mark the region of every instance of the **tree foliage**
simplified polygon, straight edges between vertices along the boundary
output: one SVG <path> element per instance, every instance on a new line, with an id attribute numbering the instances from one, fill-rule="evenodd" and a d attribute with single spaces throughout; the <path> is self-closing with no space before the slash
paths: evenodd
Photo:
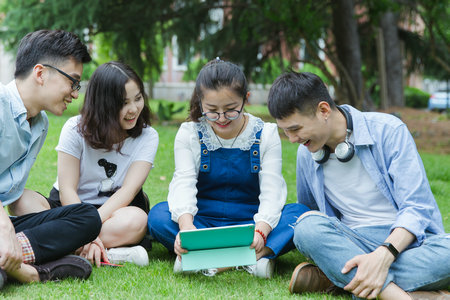
<path id="1" fill-rule="evenodd" d="M 1 11 L 7 12 L 1 17 L 0 38 L 13 49 L 22 36 L 31 31 L 42 28 L 65 29 L 76 33 L 95 47 L 97 64 L 112 59 L 122 60 L 132 65 L 140 75 L 150 82 L 158 80 L 161 70 L 164 46 L 170 45 L 173 36 L 177 36 L 178 55 L 183 61 L 206 60 L 220 57 L 240 64 L 249 79 L 259 83 L 270 83 L 278 73 L 290 68 L 296 69 L 305 64 L 316 67 L 334 89 L 337 98 L 360 107 L 371 107 L 370 95 L 380 83 L 378 79 L 380 75 L 376 46 L 377 30 L 383 26 L 383 19 L 391 12 L 396 18 L 389 27 L 400 42 L 393 45 L 405 57 L 395 59 L 388 66 L 405 63 L 407 72 L 420 70 L 437 78 L 447 78 L 450 73 L 449 52 L 449 0 L 325 0 L 321 1 L 303 0 L 185 0 L 109 0 L 105 1 L 91 0 L 0 0 Z M 410 28 L 404 24 L 414 24 L 418 19 L 424 23 L 423 31 Z M 185 78 L 194 78 L 198 67 L 193 62 L 191 71 Z M 357 30 L 342 31 L 350 28 L 345 24 L 357 24 Z M 402 88 L 397 86 L 393 88 L 398 92 Z M 386 50 L 387 55 L 391 55 L 391 49 Z M 396 22 L 404 25 L 396 28 Z M 361 97 L 366 103 L 361 105 Z M 395 82 L 392 78 L 387 83 Z"/>
<path id="2" fill-rule="evenodd" d="M 404 31 L 404 39 L 408 44 L 409 55 L 412 57 L 410 67 L 413 70 L 418 68 L 423 69 L 426 75 L 440 79 L 449 79 L 450 75 L 450 20 L 448 16 L 450 15 L 450 1 L 446 0 L 422 0 L 409 3 L 409 14 L 417 16 L 421 19 L 424 25 L 424 31 L 422 35 L 415 32 Z"/>
<path id="3" fill-rule="evenodd" d="M 149 79 L 157 78 L 161 68 L 163 47 L 161 29 L 172 12 L 170 6 L 173 1 L 159 0 L 154 0 L 149 3 L 145 1 L 134 1 L 112 0 L 105 1 L 89 0 L 78 1 L 74 0 L 12 0 L 4 2 L 2 10 L 7 12 L 3 22 L 3 29 L 0 33 L 0 38 L 11 48 L 15 48 L 22 37 L 28 32 L 42 28 L 53 29 L 62 29 L 74 32 L 86 41 L 91 41 L 98 37 L 102 40 L 103 47 L 111 47 L 111 56 L 124 61 L 133 66 L 140 75 L 150 75 Z"/>

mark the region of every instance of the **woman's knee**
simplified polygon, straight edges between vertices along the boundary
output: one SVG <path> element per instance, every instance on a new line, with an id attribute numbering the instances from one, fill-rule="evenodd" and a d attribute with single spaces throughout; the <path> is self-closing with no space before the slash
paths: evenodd
<path id="1" fill-rule="evenodd" d="M 296 203 L 289 203 L 291 204 L 286 204 L 284 209 L 283 212 L 285 211 L 289 211 L 296 214 L 297 216 L 298 217 L 307 212 L 311 210 L 306 206 L 304 204 Z"/>
<path id="2" fill-rule="evenodd" d="M 147 225 L 147 214 L 140 208 L 132 206 L 128 206 L 120 209 L 113 213 L 111 219 L 116 220 L 117 223 L 120 223 L 120 227 L 124 228 L 124 230 L 133 231 L 135 232 L 145 230 Z"/>
<path id="3" fill-rule="evenodd" d="M 148 225 L 149 227 L 153 227 L 161 225 L 169 221 L 171 221 L 171 215 L 168 206 L 167 202 L 160 202 L 153 206 L 149 213 L 148 218 Z"/>
<path id="4" fill-rule="evenodd" d="M 159 202 L 152 207 L 149 213 L 149 217 L 156 219 L 159 218 L 166 218 L 167 214 L 171 214 L 170 213 L 167 202 Z"/>
<path id="5" fill-rule="evenodd" d="M 136 226 L 137 224 L 139 228 L 145 228 L 146 230 L 147 225 L 147 221 L 148 217 L 144 210 L 143 210 L 139 208 L 135 208 L 135 210 L 132 215 L 131 222 L 136 223 Z"/>

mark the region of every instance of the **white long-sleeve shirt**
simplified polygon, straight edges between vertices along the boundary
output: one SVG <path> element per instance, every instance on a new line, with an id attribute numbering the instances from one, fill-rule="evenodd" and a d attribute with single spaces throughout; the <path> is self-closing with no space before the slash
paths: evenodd
<path id="1" fill-rule="evenodd" d="M 243 132 L 237 137 L 236 142 L 232 139 L 225 140 L 215 135 L 210 125 L 205 120 L 200 123 L 203 141 L 210 152 L 221 147 L 229 148 L 234 141 L 233 148 L 239 148 L 243 150 L 249 150 L 255 139 L 256 132 L 263 128 L 261 135 L 260 153 L 261 167 L 259 174 L 260 193 L 259 198 L 260 203 L 258 211 L 253 218 L 255 222 L 263 221 L 273 228 L 277 225 L 286 200 L 287 192 L 286 183 L 282 175 L 282 158 L 281 143 L 276 124 L 263 122 L 258 118 L 246 113 L 249 118 L 248 124 Z M 197 190 L 196 186 L 200 167 L 200 147 L 197 123 L 187 122 L 181 125 L 175 139 L 174 149 L 175 159 L 175 170 L 173 178 L 169 186 L 168 202 L 173 221 L 177 222 L 180 216 L 187 213 L 195 216 L 197 212 Z"/>

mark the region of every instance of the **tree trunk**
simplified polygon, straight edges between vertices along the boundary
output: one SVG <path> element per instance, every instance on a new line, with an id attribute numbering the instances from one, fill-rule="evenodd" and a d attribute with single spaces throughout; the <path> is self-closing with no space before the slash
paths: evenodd
<path id="1" fill-rule="evenodd" d="M 403 87 L 403 70 L 401 48 L 400 41 L 398 35 L 398 30 L 397 25 L 398 15 L 388 11 L 382 15 L 380 24 L 383 32 L 385 55 L 386 76 L 387 88 L 387 93 L 389 106 L 397 106 L 402 107 L 404 106 Z"/>
<path id="2" fill-rule="evenodd" d="M 385 52 L 383 32 L 381 28 L 377 28 L 377 36 L 376 41 L 377 49 L 377 53 L 378 71 L 379 75 L 380 95 L 380 108 L 384 110 L 388 109 L 390 105 L 388 100 L 387 85 L 387 79 Z"/>
<path id="3" fill-rule="evenodd" d="M 147 83 L 148 85 L 148 89 L 147 93 L 148 99 L 153 99 L 154 97 L 153 91 L 154 83 L 152 79 L 150 78 Z"/>
<path id="4" fill-rule="evenodd" d="M 359 39 L 357 28 L 357 23 L 354 14 L 354 9 L 353 0 L 335 0 L 333 3 L 333 31 L 335 39 L 336 49 L 338 58 L 345 70 L 338 69 L 341 81 L 341 85 L 345 92 L 348 98 L 347 101 L 352 105 L 360 109 L 363 109 L 363 103 L 361 63 L 361 57 Z"/>

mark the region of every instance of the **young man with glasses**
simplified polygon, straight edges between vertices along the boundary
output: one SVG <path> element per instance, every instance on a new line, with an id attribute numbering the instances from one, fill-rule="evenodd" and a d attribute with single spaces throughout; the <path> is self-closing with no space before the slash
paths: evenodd
<path id="1" fill-rule="evenodd" d="M 92 60 L 86 48 L 75 34 L 58 30 L 40 30 L 27 34 L 21 41 L 17 52 L 15 79 L 7 85 L 0 84 L 0 200 L 3 206 L 8 206 L 10 213 L 16 216 L 8 216 L 4 209 L 0 209 L 0 289 L 9 277 L 22 282 L 56 280 L 72 277 L 85 279 L 90 275 L 92 268 L 88 261 L 78 256 L 68 255 L 97 237 L 102 226 L 96 208 L 87 204 L 72 205 L 32 214 L 27 213 L 34 211 L 45 198 L 36 192 L 24 188 L 31 168 L 44 142 L 48 129 L 48 119 L 45 110 L 57 115 L 62 115 L 68 104 L 78 97 L 83 64 Z"/>
<path id="2" fill-rule="evenodd" d="M 73 91 L 79 91 L 81 87 L 80 83 L 80 79 L 76 79 L 69 75 L 63 71 L 53 66 L 47 64 L 43 64 L 43 66 L 51 68 L 57 71 L 61 74 L 67 78 L 72 82 L 72 86 L 71 86 Z"/>

